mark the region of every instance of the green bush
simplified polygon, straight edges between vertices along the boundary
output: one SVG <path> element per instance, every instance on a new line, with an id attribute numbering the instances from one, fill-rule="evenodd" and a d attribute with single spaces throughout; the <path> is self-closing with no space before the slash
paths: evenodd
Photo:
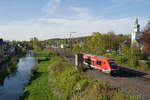
<path id="1" fill-rule="evenodd" d="M 50 65 L 49 71 L 56 73 L 54 74 L 59 74 L 66 70 L 66 69 L 71 68 L 71 65 L 67 64 L 65 60 L 63 58 L 59 57 L 54 57 L 53 59 L 52 57 L 49 67 Z"/>
<path id="2" fill-rule="evenodd" d="M 11 62 L 12 65 L 17 65 L 17 64 L 19 60 L 17 57 L 13 57 L 10 62 Z"/>
<path id="3" fill-rule="evenodd" d="M 57 87 L 56 91 L 57 90 L 58 90 L 57 93 L 58 94 L 62 94 L 62 98 L 64 99 L 68 99 L 75 94 L 82 91 L 88 86 L 89 82 L 88 78 L 79 73 L 78 72 L 77 70 L 73 69 L 67 69 L 67 70 L 58 75 L 53 77 L 53 79 L 56 79 L 55 83 L 54 80 L 52 83 L 54 82 L 56 88 Z"/>
<path id="4" fill-rule="evenodd" d="M 72 51 L 78 53 L 80 52 L 80 46 L 78 45 L 76 45 L 74 46 Z"/>
<path id="5" fill-rule="evenodd" d="M 16 57 L 13 57 L 10 61 L 10 63 L 6 69 L 7 74 L 9 74 L 13 72 L 13 71 L 17 69 L 17 65 L 19 61 L 20 60 Z"/>

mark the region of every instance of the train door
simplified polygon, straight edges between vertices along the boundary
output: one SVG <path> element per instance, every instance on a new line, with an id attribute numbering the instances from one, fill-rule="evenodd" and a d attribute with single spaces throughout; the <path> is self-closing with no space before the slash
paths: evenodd
<path id="1" fill-rule="evenodd" d="M 87 57 L 84 57 L 83 64 L 88 65 L 87 61 Z"/>
<path id="2" fill-rule="evenodd" d="M 98 60 L 96 62 L 96 67 L 99 69 L 101 69 L 102 65 L 102 61 Z"/>
<path id="3" fill-rule="evenodd" d="M 105 70 L 106 70 L 106 63 L 103 59 L 102 66 L 103 64 L 102 69 Z"/>
<path id="4" fill-rule="evenodd" d="M 109 67 L 106 60 L 103 60 L 102 64 L 103 66 L 103 70 L 108 70 L 109 68 Z"/>
<path id="5" fill-rule="evenodd" d="M 89 67 L 91 64 L 91 60 L 89 56 L 87 59 L 87 63 Z"/>
<path id="6" fill-rule="evenodd" d="M 95 60 L 93 59 L 91 59 L 91 63 L 90 67 L 95 68 Z"/>

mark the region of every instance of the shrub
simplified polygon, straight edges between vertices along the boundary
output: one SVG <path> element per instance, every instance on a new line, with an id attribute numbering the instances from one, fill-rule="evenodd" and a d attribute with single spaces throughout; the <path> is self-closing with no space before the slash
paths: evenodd
<path id="1" fill-rule="evenodd" d="M 71 65 L 67 64 L 65 60 L 63 58 L 59 57 L 55 57 L 51 59 L 51 64 L 48 66 L 50 66 L 49 71 L 56 73 L 54 74 L 59 74 L 66 70 L 66 69 L 71 68 Z"/>
<path id="2" fill-rule="evenodd" d="M 37 72 L 38 66 L 34 65 L 31 70 L 30 75 L 33 76 L 35 76 L 33 75 Z"/>
<path id="3" fill-rule="evenodd" d="M 17 57 L 13 57 L 11 60 L 11 64 L 14 66 L 17 65 L 17 64 L 19 60 Z"/>
<path id="4" fill-rule="evenodd" d="M 72 51 L 75 52 L 79 53 L 80 51 L 80 46 L 78 45 L 76 45 L 74 46 Z"/>

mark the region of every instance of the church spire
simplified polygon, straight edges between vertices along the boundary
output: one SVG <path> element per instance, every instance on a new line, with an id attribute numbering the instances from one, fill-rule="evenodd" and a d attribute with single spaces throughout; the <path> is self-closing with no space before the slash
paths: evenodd
<path id="1" fill-rule="evenodd" d="M 138 25 L 138 18 L 137 16 L 135 23 L 136 24 Z"/>
<path id="2" fill-rule="evenodd" d="M 138 16 L 135 21 L 134 28 L 138 30 L 140 30 L 140 26 L 138 22 Z"/>
<path id="3" fill-rule="evenodd" d="M 134 27 L 132 35 L 132 44 L 130 45 L 136 44 L 137 46 L 137 47 L 141 48 L 140 45 L 141 47 L 140 40 L 141 33 L 140 30 L 140 25 L 138 21 L 138 18 L 136 18 L 134 25 Z"/>

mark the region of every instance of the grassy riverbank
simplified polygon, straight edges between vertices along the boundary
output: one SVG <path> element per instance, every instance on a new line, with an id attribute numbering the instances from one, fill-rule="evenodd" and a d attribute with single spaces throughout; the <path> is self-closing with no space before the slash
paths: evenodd
<path id="1" fill-rule="evenodd" d="M 50 84 L 48 84 L 49 76 L 48 67 L 50 62 L 48 60 L 44 60 L 42 57 L 42 61 L 39 62 L 39 67 L 37 71 L 34 75 L 35 76 L 32 76 L 30 84 L 27 86 L 22 97 L 21 96 L 21 100 L 46 100 L 50 99 L 51 100 L 51 97 L 53 97 L 52 94 L 50 86 Z"/>
<path id="2" fill-rule="evenodd" d="M 71 65 L 66 62 L 63 58 L 59 57 L 54 57 L 49 61 L 45 61 L 42 59 L 43 60 L 39 62 L 39 67 L 37 71 L 33 77 L 32 78 L 31 82 L 26 88 L 22 97 L 21 96 L 21 100 L 87 100 L 85 99 L 92 100 L 99 100 L 97 99 L 104 100 L 132 100 L 136 99 L 132 96 L 127 95 L 129 96 L 124 95 L 120 89 L 114 89 L 110 88 L 109 84 L 100 80 L 98 82 L 94 81 L 89 78 L 83 73 L 79 73 L 77 69 Z"/>

